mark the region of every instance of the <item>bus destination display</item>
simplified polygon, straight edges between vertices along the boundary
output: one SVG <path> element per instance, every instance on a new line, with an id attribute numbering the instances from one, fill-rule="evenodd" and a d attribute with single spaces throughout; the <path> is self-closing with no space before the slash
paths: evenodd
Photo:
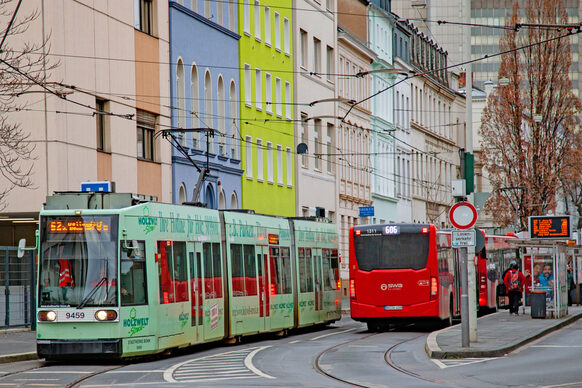
<path id="1" fill-rule="evenodd" d="M 571 237 L 570 216 L 540 216 L 538 217 L 530 217 L 529 222 L 530 238 L 548 239 L 570 239 Z"/>

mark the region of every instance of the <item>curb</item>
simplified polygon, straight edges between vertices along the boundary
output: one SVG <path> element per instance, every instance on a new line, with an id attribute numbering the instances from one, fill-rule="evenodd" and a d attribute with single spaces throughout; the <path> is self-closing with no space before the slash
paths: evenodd
<path id="1" fill-rule="evenodd" d="M 425 345 L 425 351 L 430 358 L 439 359 L 448 359 L 476 357 L 498 357 L 510 352 L 528 343 L 533 341 L 574 322 L 582 317 L 582 313 L 579 314 L 568 316 L 558 323 L 542 330 L 529 337 L 515 343 L 495 349 L 474 350 L 468 349 L 449 351 L 443 351 L 438 345 L 436 339 L 438 334 L 451 328 L 446 328 L 432 333 L 428 336 Z"/>
<path id="2" fill-rule="evenodd" d="M 30 352 L 26 353 L 21 353 L 5 355 L 0 356 L 0 364 L 7 363 L 9 363 L 21 361 L 34 360 L 38 359 L 38 356 L 36 352 Z"/>

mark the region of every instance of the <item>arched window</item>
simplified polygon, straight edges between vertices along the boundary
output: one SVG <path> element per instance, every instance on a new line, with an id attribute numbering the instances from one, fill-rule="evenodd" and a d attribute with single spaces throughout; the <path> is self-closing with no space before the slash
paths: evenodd
<path id="1" fill-rule="evenodd" d="M 216 209 L 215 203 L 214 192 L 212 185 L 208 184 L 206 187 L 205 194 L 204 202 L 206 205 L 208 209 Z"/>
<path id="2" fill-rule="evenodd" d="M 200 96 L 197 66 L 194 62 L 191 71 L 191 112 L 192 116 L 191 121 L 192 128 L 200 128 L 200 122 L 199 118 L 200 112 L 199 100 Z M 199 133 L 192 132 L 192 148 L 196 149 L 200 149 L 200 137 Z"/>
<path id="3" fill-rule="evenodd" d="M 224 82 L 222 76 L 219 76 L 218 83 L 217 91 L 218 121 L 217 119 L 219 132 L 218 137 L 218 155 L 226 155 L 226 139 L 225 134 L 226 128 L 225 124 L 226 122 L 225 101 L 225 97 Z"/>
<path id="4" fill-rule="evenodd" d="M 178 204 L 182 204 L 182 203 L 186 202 L 186 191 L 184 183 L 182 183 L 179 189 L 179 193 Z"/>
<path id="5" fill-rule="evenodd" d="M 213 127 L 212 96 L 212 84 L 210 72 L 207 69 L 205 73 L 204 88 L 204 102 L 205 106 L 204 115 L 204 121 L 206 125 L 212 128 Z M 214 153 L 214 149 L 212 141 L 210 139 L 209 152 Z M 207 145 L 204 145 L 204 150 Z M 205 135 L 208 136 L 208 134 Z"/>
<path id="6" fill-rule="evenodd" d="M 225 203 L 225 197 L 224 190 L 221 189 L 219 195 L 219 203 L 218 208 L 220 209 L 224 209 L 226 208 Z"/>
<path id="7" fill-rule="evenodd" d="M 185 105 L 185 78 L 184 67 L 181 57 L 177 62 L 176 79 L 177 103 L 177 109 L 176 113 L 177 119 L 177 126 L 180 128 L 185 128 L 185 116 L 186 112 Z M 178 138 L 181 143 L 184 143 L 184 134 L 181 132 L 178 133 Z"/>
<path id="8" fill-rule="evenodd" d="M 233 192 L 231 197 L 231 201 L 230 208 L 233 209 L 238 209 L 238 200 L 236 192 Z"/>
<path id="9" fill-rule="evenodd" d="M 237 109 L 237 97 L 235 83 L 232 79 L 230 86 L 229 100 L 230 106 L 229 110 L 230 124 L 230 131 L 229 135 L 230 139 L 230 157 L 233 159 L 238 159 L 238 133 L 236 125 Z"/>

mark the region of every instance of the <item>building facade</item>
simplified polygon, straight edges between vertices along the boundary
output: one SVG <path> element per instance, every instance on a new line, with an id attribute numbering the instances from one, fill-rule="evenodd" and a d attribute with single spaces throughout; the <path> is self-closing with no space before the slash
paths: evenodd
<path id="1" fill-rule="evenodd" d="M 177 146 L 172 149 L 172 159 L 173 203 L 202 202 L 207 208 L 238 209 L 241 203 L 241 176 L 240 147 L 238 126 L 239 118 L 239 82 L 238 59 L 237 8 L 235 4 L 216 1 L 198 2 L 194 0 L 184 0 L 180 2 L 169 1 L 172 108 L 172 128 L 177 130 L 174 134 L 182 149 L 182 153 Z M 198 181 L 201 168 L 208 168 L 210 172 L 197 189 L 199 196 L 194 198 L 195 186 Z"/>
<path id="2" fill-rule="evenodd" d="M 242 207 L 264 213 L 285 216 L 294 216 L 296 209 L 295 203 L 294 142 L 293 79 L 292 2 L 288 0 L 244 0 L 238 4 L 238 28 L 241 38 L 239 42 L 240 115 L 239 128 L 241 143 L 241 165 L 244 172 L 241 179 Z"/>
<path id="3" fill-rule="evenodd" d="M 35 86 L 17 101 L 28 109 L 9 114 L 6 119 L 18 123 L 36 146 L 33 152 L 35 159 L 29 166 L 34 189 L 14 189 L 8 195 L 2 217 L 19 217 L 19 222 L 5 221 L 0 223 L 0 245 L 14 245 L 21 236 L 33 241 L 37 215 L 47 195 L 51 195 L 56 191 L 79 191 L 81 182 L 109 180 L 115 182 L 116 192 L 129 192 L 155 196 L 162 201 L 170 202 L 172 198 L 170 145 L 156 135 L 159 130 L 170 126 L 169 100 L 164 100 L 164 96 L 170 96 L 168 60 L 169 55 L 168 16 L 168 2 L 139 0 L 132 2 L 116 2 L 114 6 L 106 2 L 83 3 L 70 0 L 58 0 L 43 8 L 41 1 L 24 2 L 18 13 L 19 17 L 37 12 L 38 16 L 29 23 L 29 30 L 6 41 L 3 50 L 21 50 L 27 44 L 41 44 L 43 36 L 47 43 L 49 66 L 55 65 L 47 74 L 46 85 L 52 93 Z"/>
<path id="4" fill-rule="evenodd" d="M 295 155 L 296 189 L 296 215 L 301 216 L 324 216 L 336 223 L 337 187 L 336 182 L 338 145 L 337 140 L 338 105 L 336 92 L 337 34 L 336 4 L 335 0 L 329 0 L 320 3 L 307 0 L 298 0 L 293 8 L 294 74 L 295 138 L 296 146 L 302 143 L 307 145 L 307 152 Z"/>

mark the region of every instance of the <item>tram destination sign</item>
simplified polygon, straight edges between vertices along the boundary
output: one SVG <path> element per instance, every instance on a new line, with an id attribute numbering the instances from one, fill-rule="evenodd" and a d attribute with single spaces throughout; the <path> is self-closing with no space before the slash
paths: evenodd
<path id="1" fill-rule="evenodd" d="M 571 216 L 567 215 L 560 216 L 533 216 L 529 217 L 529 226 L 530 238 L 535 239 L 561 239 L 566 240 L 572 238 L 571 227 Z"/>

